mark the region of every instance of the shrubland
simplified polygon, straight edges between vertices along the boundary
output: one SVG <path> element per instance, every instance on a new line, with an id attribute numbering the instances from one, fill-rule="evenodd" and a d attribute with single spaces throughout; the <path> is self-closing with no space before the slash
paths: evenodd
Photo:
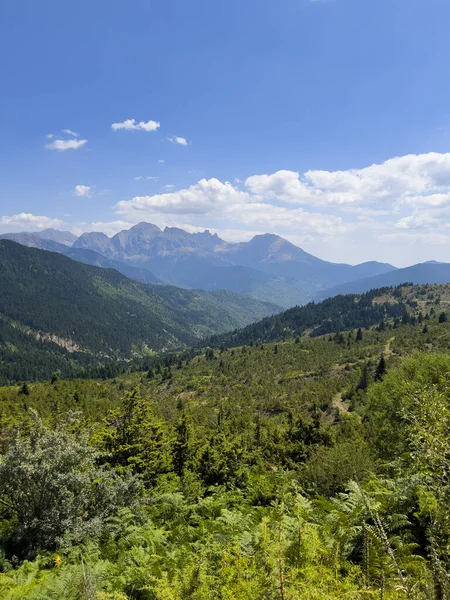
<path id="1" fill-rule="evenodd" d="M 283 331 L 274 341 L 250 339 L 244 347 L 220 343 L 203 350 L 151 357 L 142 371 L 129 371 L 112 380 L 55 379 L 45 383 L 26 383 L 0 389 L 0 545 L 0 597 L 7 599 L 233 599 L 444 599 L 449 597 L 450 489 L 448 476 L 450 451 L 450 324 L 439 316 L 446 313 L 447 288 L 443 286 L 402 287 L 403 316 L 385 316 L 376 323 L 314 335 Z M 397 302 L 390 291 L 382 301 Z"/>

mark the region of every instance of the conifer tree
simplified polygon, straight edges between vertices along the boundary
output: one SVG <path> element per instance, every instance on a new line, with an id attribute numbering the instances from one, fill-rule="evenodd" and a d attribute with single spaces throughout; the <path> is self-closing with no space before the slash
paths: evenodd
<path id="1" fill-rule="evenodd" d="M 376 368 L 375 375 L 374 374 L 375 381 L 381 381 L 383 378 L 387 370 L 386 366 L 386 362 L 384 356 L 382 355 L 378 364 Z"/>

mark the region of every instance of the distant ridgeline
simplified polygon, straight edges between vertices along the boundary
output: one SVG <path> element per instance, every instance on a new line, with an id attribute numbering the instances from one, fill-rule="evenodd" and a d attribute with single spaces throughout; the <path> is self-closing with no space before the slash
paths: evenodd
<path id="1" fill-rule="evenodd" d="M 280 341 L 293 336 L 301 336 L 308 334 L 313 337 L 350 329 L 372 326 L 389 319 L 407 320 L 409 314 L 407 305 L 402 299 L 402 289 L 412 284 L 406 284 L 393 288 L 387 287 L 370 291 L 361 295 L 352 294 L 333 297 L 317 304 L 313 302 L 301 307 L 295 307 L 276 315 L 264 319 L 239 330 L 210 338 L 208 342 L 211 347 L 232 347 L 258 343 Z"/>
<path id="2" fill-rule="evenodd" d="M 429 298 L 431 289 L 446 289 L 446 285 L 384 287 L 359 295 L 340 295 L 320 302 L 292 308 L 276 315 L 279 307 L 226 291 L 207 292 L 186 290 L 170 286 L 143 284 L 129 279 L 112 269 L 101 269 L 76 262 L 60 254 L 26 247 L 10 241 L 0 240 L 0 386 L 23 381 L 49 380 L 54 376 L 65 378 L 80 377 L 111 378 L 131 369 L 166 368 L 207 348 L 223 348 L 282 341 L 290 337 L 305 336 L 315 337 L 336 332 L 388 323 L 397 324 L 416 318 L 419 295 L 423 305 L 435 302 Z"/>

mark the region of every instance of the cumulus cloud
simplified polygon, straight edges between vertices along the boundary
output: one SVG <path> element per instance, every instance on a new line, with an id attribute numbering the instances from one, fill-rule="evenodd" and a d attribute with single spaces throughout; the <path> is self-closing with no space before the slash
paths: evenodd
<path id="1" fill-rule="evenodd" d="M 152 120 L 146 121 L 148 122 L 142 121 L 138 122 L 134 119 L 128 119 L 122 122 L 113 123 L 111 126 L 114 131 L 123 130 L 139 130 L 148 132 L 152 132 L 157 130 L 160 126 L 160 122 Z"/>
<path id="2" fill-rule="evenodd" d="M 187 188 L 175 191 L 167 188 L 165 193 L 135 197 L 118 203 L 115 210 L 130 220 L 172 221 L 176 225 L 188 223 L 191 227 L 209 227 L 217 230 L 274 232 L 294 240 L 306 240 L 313 245 L 308 248 L 320 254 L 325 240 L 351 235 L 353 246 L 367 249 L 372 242 L 373 254 L 357 257 L 363 260 L 378 258 L 386 260 L 387 256 L 379 246 L 380 240 L 397 240 L 402 231 L 410 241 L 412 232 L 416 234 L 415 239 L 440 246 L 446 237 L 450 214 L 450 153 L 429 153 L 395 157 L 380 163 L 361 168 L 336 171 L 311 169 L 302 173 L 289 170 L 281 170 L 271 173 L 250 175 L 244 182 L 235 179 L 233 183 L 214 178 L 201 180 Z M 338 259 L 351 260 L 341 254 Z M 336 260 L 339 256 L 327 256 Z"/>
<path id="3" fill-rule="evenodd" d="M 117 209 L 120 214 L 132 214 L 133 216 L 149 214 L 154 212 L 172 214 L 207 214 L 219 207 L 225 207 L 239 202 L 246 203 L 250 201 L 249 194 L 237 190 L 228 182 L 224 183 L 214 178 L 209 180 L 203 179 L 196 184 L 176 192 L 149 196 L 138 196 L 129 201 L 122 201 L 117 204 Z"/>
<path id="4" fill-rule="evenodd" d="M 286 170 L 281 170 L 273 174 L 255 175 L 246 179 L 245 184 L 250 191 L 257 194 L 263 195 L 269 198 L 276 199 L 287 202 L 304 203 L 311 199 L 312 191 L 306 184 L 302 182 L 298 173 Z"/>
<path id="5" fill-rule="evenodd" d="M 117 212 L 135 220 L 152 219 L 156 215 L 201 216 L 216 219 L 220 218 L 233 223 L 260 228 L 266 231 L 275 229 L 299 232 L 313 231 L 318 234 L 332 235 L 344 232 L 342 217 L 305 211 L 302 207 L 293 209 L 264 202 L 259 195 L 237 189 L 230 183 L 214 179 L 203 179 L 188 188 L 173 192 L 148 196 L 138 196 L 128 201 L 121 201 L 116 205 Z"/>
<path id="6" fill-rule="evenodd" d="M 73 195 L 79 197 L 90 197 L 92 196 L 93 186 L 83 185 L 76 185 L 73 190 Z"/>
<path id="7" fill-rule="evenodd" d="M 64 140 L 60 139 L 53 140 L 53 142 L 46 144 L 46 148 L 52 150 L 60 151 L 61 152 L 72 149 L 72 150 L 76 150 L 82 147 L 87 144 L 88 140 L 82 139 L 81 140 L 75 139 Z"/>
<path id="8" fill-rule="evenodd" d="M 357 205 L 382 206 L 387 204 L 434 205 L 450 203 L 450 154 L 429 153 L 420 155 L 408 155 L 390 159 L 380 164 L 374 164 L 366 168 L 341 171 L 311 170 L 301 175 L 297 172 L 283 170 L 273 174 L 255 175 L 246 180 L 246 187 L 254 192 L 286 202 L 302 204 L 311 203 L 325 205 Z"/>
<path id="9" fill-rule="evenodd" d="M 171 137 L 165 138 L 169 141 L 173 143 L 185 146 L 187 146 L 191 144 L 186 138 L 179 136 L 173 136 L 175 137 Z"/>
<path id="10" fill-rule="evenodd" d="M 395 227 L 398 229 L 426 229 L 435 226 L 437 226 L 439 222 L 438 219 L 431 214 L 424 212 L 418 211 L 410 215 L 402 218 L 396 222 Z"/>
<path id="11" fill-rule="evenodd" d="M 9 229 L 13 229 L 42 230 L 48 228 L 57 228 L 62 226 L 65 224 L 62 220 L 46 216 L 40 216 L 29 213 L 21 213 L 11 216 L 2 216 L 0 219 L 0 226 L 3 226 Z"/>

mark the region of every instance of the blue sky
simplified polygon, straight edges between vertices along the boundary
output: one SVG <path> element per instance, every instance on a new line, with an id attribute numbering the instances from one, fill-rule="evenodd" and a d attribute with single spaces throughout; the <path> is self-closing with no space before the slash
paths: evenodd
<path id="1" fill-rule="evenodd" d="M 122 1 L 3 0 L 0 4 L 0 133 L 0 232 L 41 229 L 49 225 L 74 231 L 101 230 L 111 234 L 142 220 L 196 231 L 208 227 L 231 241 L 248 239 L 256 233 L 274 231 L 322 258 L 353 263 L 377 258 L 401 265 L 432 259 L 450 261 L 450 54 L 450 3 L 445 0 L 144 0 Z"/>

